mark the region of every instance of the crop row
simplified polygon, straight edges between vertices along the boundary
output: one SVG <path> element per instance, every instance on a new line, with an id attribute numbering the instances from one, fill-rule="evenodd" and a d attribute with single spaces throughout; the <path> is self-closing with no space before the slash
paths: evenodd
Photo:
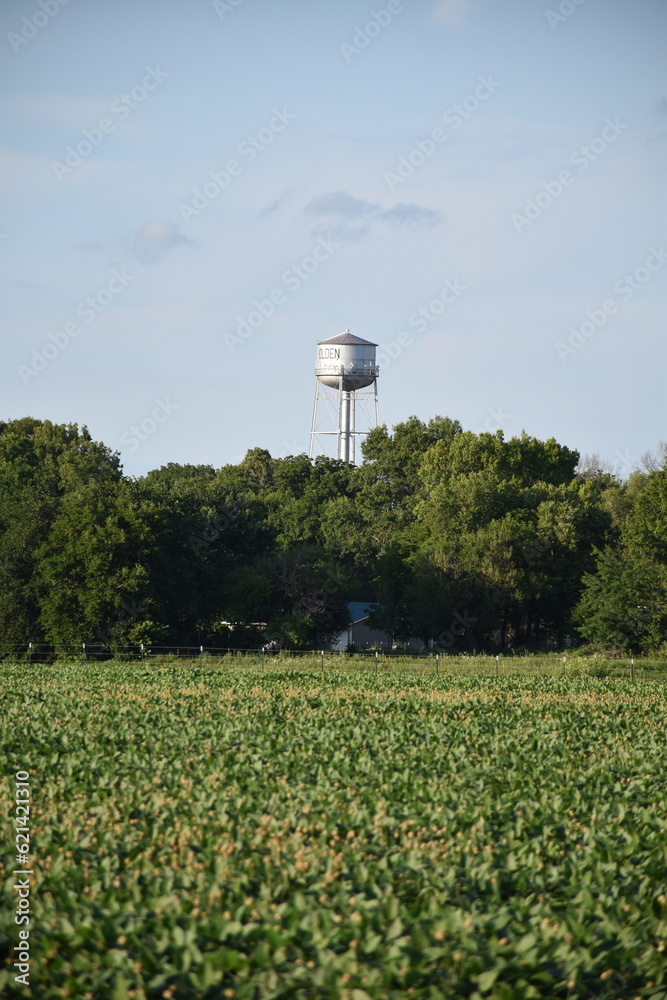
<path id="1" fill-rule="evenodd" d="M 662 684 L 569 676 L 485 677 L 271 670 L 260 678 L 249 670 L 110 664 L 2 668 L 3 743 L 10 766 L 2 792 L 5 815 L 12 811 L 15 770 L 29 770 L 32 790 L 31 991 L 40 997 L 137 998 L 390 998 L 667 997 L 665 966 L 667 827 L 667 715 Z M 14 859 L 6 851 L 0 949 L 7 963 L 0 977 L 2 996 L 26 995 L 12 977 Z"/>

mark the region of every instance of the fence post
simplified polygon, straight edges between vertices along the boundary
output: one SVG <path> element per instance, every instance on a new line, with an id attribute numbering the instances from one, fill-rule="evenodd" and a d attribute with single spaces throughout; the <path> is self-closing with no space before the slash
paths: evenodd
<path id="1" fill-rule="evenodd" d="M 32 661 L 32 642 L 29 642 L 28 647 L 28 662 L 31 663 Z"/>
<path id="2" fill-rule="evenodd" d="M 632 657 L 631 660 L 631 679 L 633 683 L 635 678 L 634 673 L 634 657 Z"/>
<path id="3" fill-rule="evenodd" d="M 86 642 L 82 643 L 82 661 L 85 662 L 86 660 Z"/>
<path id="4" fill-rule="evenodd" d="M 204 649 L 203 645 L 200 645 L 200 657 L 204 656 L 203 655 Z"/>
<path id="5" fill-rule="evenodd" d="M 495 674 L 497 678 L 499 671 L 499 657 L 497 654 L 495 657 L 496 664 L 495 662 Z"/>
<path id="6" fill-rule="evenodd" d="M 141 659 L 143 662 L 144 658 L 144 644 L 142 643 L 140 645 L 141 655 Z"/>
<path id="7" fill-rule="evenodd" d="M 436 676 L 439 676 L 439 653 L 436 653 Z"/>

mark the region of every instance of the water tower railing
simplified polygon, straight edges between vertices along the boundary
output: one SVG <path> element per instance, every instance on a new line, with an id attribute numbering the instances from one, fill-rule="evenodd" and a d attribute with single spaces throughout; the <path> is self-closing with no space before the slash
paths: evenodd
<path id="1" fill-rule="evenodd" d="M 369 376 L 378 377 L 380 368 L 373 362 L 349 365 L 331 364 L 317 364 L 314 369 L 316 375 L 324 375 L 328 376 L 332 375 L 355 376 Z"/>

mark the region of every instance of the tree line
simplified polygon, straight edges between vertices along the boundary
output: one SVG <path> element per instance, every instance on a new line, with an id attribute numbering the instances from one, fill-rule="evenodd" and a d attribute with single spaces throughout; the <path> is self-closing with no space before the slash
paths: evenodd
<path id="1" fill-rule="evenodd" d="M 451 650 L 539 649 L 581 642 L 632 652 L 657 650 L 667 642 L 667 466 L 633 474 L 625 481 L 611 473 L 581 466 L 578 453 L 551 440 L 464 431 L 458 421 L 438 416 L 426 423 L 413 416 L 391 430 L 381 426 L 368 434 L 358 468 L 333 459 L 300 455 L 277 459 L 261 448 L 251 449 L 240 464 L 221 467 L 169 464 L 136 479 L 124 476 L 118 453 L 93 440 L 87 429 L 28 418 L 0 423 L 0 639 L 1 643 L 100 644 L 112 648 L 135 643 L 256 648 L 272 641 L 288 648 L 323 648 L 348 625 L 348 601 L 372 601 L 371 623 L 400 642 L 411 637 Z"/>

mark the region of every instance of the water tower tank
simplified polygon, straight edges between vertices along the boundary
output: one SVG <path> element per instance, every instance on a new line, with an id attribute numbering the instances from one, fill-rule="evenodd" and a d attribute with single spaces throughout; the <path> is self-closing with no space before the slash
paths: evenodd
<path id="1" fill-rule="evenodd" d="M 379 369 L 376 364 L 376 344 L 370 342 L 346 332 L 338 336 L 318 342 L 315 375 L 321 383 L 331 388 L 340 389 L 344 392 L 352 392 L 373 384 L 378 374 Z"/>

